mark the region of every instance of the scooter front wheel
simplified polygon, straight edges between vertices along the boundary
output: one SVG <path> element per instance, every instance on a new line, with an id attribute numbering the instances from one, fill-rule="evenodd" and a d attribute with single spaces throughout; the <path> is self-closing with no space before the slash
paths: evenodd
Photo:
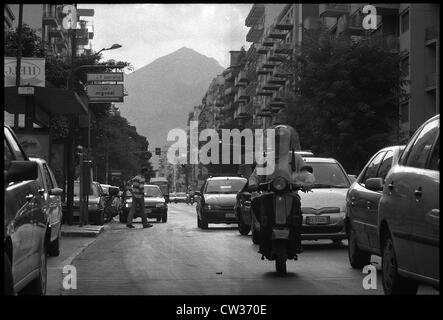
<path id="1" fill-rule="evenodd" d="M 282 241 L 276 241 L 274 245 L 274 253 L 275 261 L 276 271 L 278 275 L 286 275 L 287 271 L 286 264 L 287 257 L 286 256 L 286 247 L 284 242 Z"/>

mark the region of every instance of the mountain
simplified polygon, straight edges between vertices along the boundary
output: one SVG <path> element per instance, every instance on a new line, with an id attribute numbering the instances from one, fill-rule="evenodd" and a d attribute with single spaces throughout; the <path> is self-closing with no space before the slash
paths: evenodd
<path id="1" fill-rule="evenodd" d="M 184 47 L 174 52 L 159 58 L 147 65 L 125 76 L 124 84 L 128 94 L 123 104 L 118 104 L 121 115 L 128 119 L 131 124 L 136 126 L 138 133 L 147 137 L 152 151 L 156 147 L 162 147 L 167 144 L 167 133 L 174 128 L 181 128 L 186 130 L 188 113 L 193 110 L 194 106 L 200 104 L 202 99 L 212 80 L 215 76 L 221 73 L 224 69 L 215 59 L 207 57 L 189 48 Z M 156 161 L 152 161 L 155 168 Z"/>

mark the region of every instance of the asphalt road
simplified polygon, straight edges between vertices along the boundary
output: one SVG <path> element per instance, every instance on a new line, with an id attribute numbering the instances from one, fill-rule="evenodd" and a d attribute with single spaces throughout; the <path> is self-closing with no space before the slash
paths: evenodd
<path id="1" fill-rule="evenodd" d="M 304 250 L 297 261 L 288 261 L 288 275 L 283 278 L 276 275 L 274 261 L 261 260 L 261 255 L 257 254 L 258 246 L 252 244 L 251 236 L 241 236 L 234 225 L 210 225 L 208 230 L 197 229 L 195 206 L 180 204 L 169 204 L 168 223 L 151 222 L 155 225 L 148 229 L 143 229 L 140 223 L 135 223 L 136 229 L 129 229 L 117 222 L 111 223 L 103 234 L 72 262 L 77 269 L 77 289 L 62 292 L 66 295 L 213 295 L 266 295 L 281 294 L 296 295 L 339 294 L 343 295 L 354 294 L 383 294 L 380 274 L 378 274 L 377 290 L 364 290 L 362 283 L 364 276 L 361 270 L 353 270 L 348 263 L 346 241 L 340 246 L 333 245 L 331 241 L 304 241 Z M 438 293 L 429 287 L 420 287 L 419 293 L 432 294 Z"/>

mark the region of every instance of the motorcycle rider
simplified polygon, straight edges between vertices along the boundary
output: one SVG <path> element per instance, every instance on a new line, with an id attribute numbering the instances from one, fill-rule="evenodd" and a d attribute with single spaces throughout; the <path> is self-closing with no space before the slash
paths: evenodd
<path id="1" fill-rule="evenodd" d="M 289 146 L 280 145 L 276 142 L 275 163 L 275 167 L 278 168 L 280 174 L 283 172 L 290 182 L 295 184 L 306 182 L 313 183 L 315 178 L 312 174 L 312 167 L 308 166 L 299 154 L 293 152 L 300 149 L 300 144 L 298 135 L 295 129 L 289 125 L 277 124 L 270 128 L 277 131 L 283 130 L 290 134 L 289 142 Z M 296 244 L 296 253 L 302 253 L 301 236 L 301 225 L 302 221 L 301 214 L 301 201 L 297 191 L 293 191 L 292 194 L 294 198 L 296 211 L 293 213 L 296 221 L 299 221 L 299 226 L 296 230 L 295 240 Z M 251 198 L 251 208 L 254 214 L 258 213 L 262 210 L 273 210 L 268 206 L 272 205 L 269 201 L 270 198 L 265 193 Z M 248 185 L 251 190 L 256 190 L 259 184 L 272 180 L 276 173 L 276 169 L 271 175 L 257 175 L 257 165 L 249 178 Z M 282 151 L 286 153 L 288 149 L 291 150 L 291 156 L 281 155 Z M 310 190 L 309 186 L 299 189 L 304 192 L 308 192 Z M 280 141 L 276 132 L 277 142 Z"/>

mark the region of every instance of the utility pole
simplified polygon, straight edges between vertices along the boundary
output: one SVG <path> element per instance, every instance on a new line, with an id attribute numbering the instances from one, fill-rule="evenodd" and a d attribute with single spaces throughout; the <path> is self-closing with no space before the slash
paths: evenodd
<path id="1" fill-rule="evenodd" d="M 67 221 L 70 226 L 73 222 L 73 218 L 74 178 L 75 173 L 74 162 L 74 154 L 73 150 L 74 146 L 74 134 L 75 120 L 73 115 L 69 115 L 69 135 L 67 145 L 67 150 L 66 154 L 67 160 L 67 166 L 66 168 L 67 174 Z M 77 46 L 76 35 L 76 27 L 71 30 L 71 72 L 69 80 L 69 89 L 75 92 L 74 75 L 75 61 Z M 75 3 L 75 9 L 77 6 Z"/>
<path id="2" fill-rule="evenodd" d="M 19 4 L 19 10 L 18 31 L 18 43 L 16 59 L 16 83 L 17 91 L 20 84 L 21 72 L 21 68 L 22 46 L 22 36 L 23 14 L 23 4 Z M 14 128 L 17 130 L 19 126 L 19 115 L 18 113 L 14 113 Z"/>

